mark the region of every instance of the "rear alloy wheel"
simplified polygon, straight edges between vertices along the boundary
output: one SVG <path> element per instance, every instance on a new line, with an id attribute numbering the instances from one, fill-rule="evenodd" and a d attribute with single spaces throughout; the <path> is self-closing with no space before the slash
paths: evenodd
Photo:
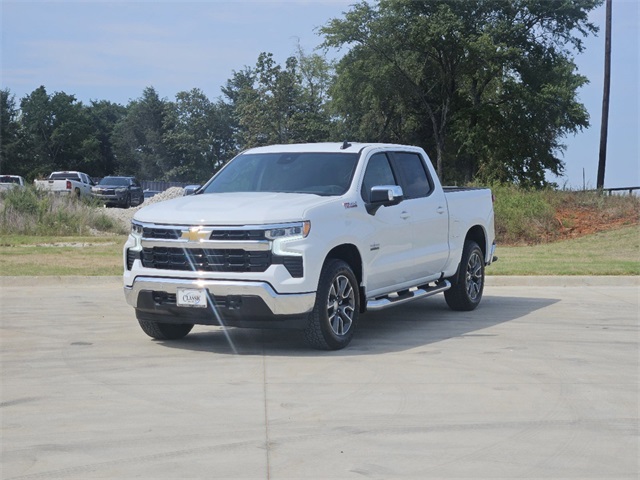
<path id="1" fill-rule="evenodd" d="M 477 244 L 473 241 L 466 241 L 464 247 L 459 270 L 455 277 L 451 278 L 452 286 L 450 289 L 444 292 L 445 299 L 450 308 L 457 311 L 470 311 L 475 309 L 480 303 L 483 293 L 484 284 L 485 277 L 483 252 Z"/>
<path id="2" fill-rule="evenodd" d="M 314 309 L 309 315 L 307 327 L 304 332 L 307 343 L 314 348 L 325 350 L 335 350 L 344 348 L 350 343 L 356 327 L 359 313 L 360 303 L 357 281 L 350 266 L 342 260 L 329 259 L 323 268 L 320 278 Z"/>

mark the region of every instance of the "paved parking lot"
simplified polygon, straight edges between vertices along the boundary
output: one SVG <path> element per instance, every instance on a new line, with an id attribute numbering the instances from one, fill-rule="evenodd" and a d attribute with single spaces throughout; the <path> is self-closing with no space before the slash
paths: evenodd
<path id="1" fill-rule="evenodd" d="M 592 279 L 490 279 L 481 308 L 471 313 L 451 312 L 440 296 L 365 316 L 349 349 L 332 353 L 308 350 L 299 335 L 286 332 L 196 327 L 188 337 L 178 342 L 154 342 L 140 331 L 131 308 L 124 301 L 119 279 L 1 279 L 0 303 L 2 479 L 186 479 L 231 479 L 562 478 L 638 479 L 639 471 L 639 316 L 639 278 Z"/>

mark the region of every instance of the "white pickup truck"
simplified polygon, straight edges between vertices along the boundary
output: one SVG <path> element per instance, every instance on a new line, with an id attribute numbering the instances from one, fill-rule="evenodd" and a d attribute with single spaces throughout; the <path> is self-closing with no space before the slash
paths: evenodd
<path id="1" fill-rule="evenodd" d="M 427 154 L 420 148 L 400 145 L 343 143 L 281 145 L 255 148 L 238 155 L 194 194 L 144 207 L 135 214 L 130 235 L 124 247 L 124 291 L 143 331 L 153 338 L 166 340 L 182 338 L 197 324 L 264 328 L 279 327 L 301 328 L 308 343 L 318 349 L 339 349 L 349 345 L 361 314 L 443 292 L 449 306 L 455 310 L 473 310 L 480 302 L 483 292 L 485 267 L 495 259 L 493 197 L 489 189 L 442 188 Z"/>
<path id="2" fill-rule="evenodd" d="M 88 175 L 84 173 L 76 171 L 60 171 L 51 173 L 47 179 L 43 180 L 34 180 L 35 187 L 55 194 L 72 195 L 78 198 L 91 196 L 91 189 L 94 183 Z"/>
<path id="3" fill-rule="evenodd" d="M 26 182 L 22 176 L 14 175 L 0 175 L 0 192 L 5 192 L 11 190 L 15 188 L 25 188 Z"/>

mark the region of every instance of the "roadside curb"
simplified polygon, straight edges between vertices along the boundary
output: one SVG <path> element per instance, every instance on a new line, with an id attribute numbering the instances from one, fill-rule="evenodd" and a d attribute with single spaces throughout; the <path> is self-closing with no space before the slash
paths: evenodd
<path id="1" fill-rule="evenodd" d="M 529 286 L 536 287 L 575 287 L 598 286 L 640 286 L 640 276 L 486 276 L 486 286 L 491 287 Z M 1 287 L 50 286 L 62 286 L 73 285 L 74 287 L 83 286 L 108 285 L 122 286 L 122 276 L 5 276 L 0 276 L 0 283 Z"/>

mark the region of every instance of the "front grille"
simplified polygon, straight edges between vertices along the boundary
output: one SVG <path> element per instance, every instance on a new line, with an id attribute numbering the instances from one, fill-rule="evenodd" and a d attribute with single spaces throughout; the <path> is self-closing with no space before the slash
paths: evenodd
<path id="1" fill-rule="evenodd" d="M 143 237 L 149 239 L 177 239 L 181 238 L 182 233 L 182 229 L 160 228 L 143 227 Z"/>
<path id="2" fill-rule="evenodd" d="M 126 262 L 127 260 L 127 270 L 132 270 L 133 266 L 135 260 L 140 258 L 140 252 L 138 251 L 134 251 L 130 249 L 127 249 Z"/>
<path id="3" fill-rule="evenodd" d="M 185 249 L 161 247 L 143 248 L 142 262 L 144 267 L 151 268 L 174 270 L 222 272 L 265 272 L 272 262 L 271 253 L 267 251 L 247 251 L 240 249 Z"/>
<path id="4" fill-rule="evenodd" d="M 212 240 L 237 241 L 245 241 L 264 240 L 266 239 L 264 230 L 239 230 L 231 229 L 223 230 L 225 229 L 217 230 L 217 229 L 212 232 L 210 239 Z"/>
<path id="5" fill-rule="evenodd" d="M 281 257 L 282 263 L 288 271 L 290 275 L 294 278 L 302 278 L 304 274 L 303 265 L 303 258 L 298 256 L 288 256 L 286 257 Z"/>
<path id="6" fill-rule="evenodd" d="M 216 229 L 211 233 L 210 240 L 221 241 L 257 241 L 266 239 L 264 230 L 256 230 L 250 229 L 246 230 L 226 229 Z M 183 229 L 152 227 L 143 227 L 143 237 L 146 239 L 180 239 L 182 235 Z"/>

